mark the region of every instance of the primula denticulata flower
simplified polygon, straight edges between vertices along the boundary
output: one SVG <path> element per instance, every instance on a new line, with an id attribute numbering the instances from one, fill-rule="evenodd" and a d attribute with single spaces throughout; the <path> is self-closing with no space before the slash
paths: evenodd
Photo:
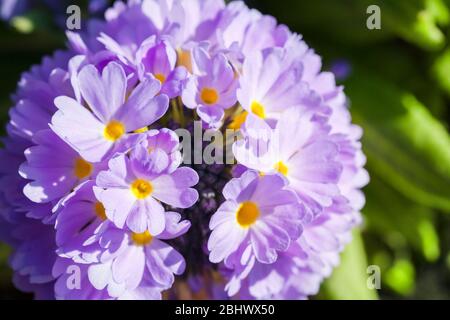
<path id="1" fill-rule="evenodd" d="M 321 283 L 339 263 L 339 255 L 351 238 L 352 229 L 360 223 L 364 197 L 360 189 L 369 182 L 360 142 L 362 130 L 351 123 L 343 88 L 336 86 L 333 74 L 321 71 L 321 58 L 285 26 L 235 0 L 227 5 L 221 0 L 134 0 L 127 3 L 119 1 L 106 11 L 104 21 L 92 21 L 80 32 L 67 32 L 68 48 L 43 59 L 42 63 L 23 74 L 15 94 L 0 159 L 0 238 L 13 248 L 11 259 L 15 285 L 21 290 L 34 293 L 36 299 L 151 299 L 172 298 L 303 299 L 317 293 Z M 212 146 L 214 159 L 223 159 L 229 148 L 233 161 L 206 161 L 203 157 Z M 77 270 L 79 288 L 70 287 L 71 270 Z M 236 139 L 218 138 L 231 130 L 237 131 Z"/>

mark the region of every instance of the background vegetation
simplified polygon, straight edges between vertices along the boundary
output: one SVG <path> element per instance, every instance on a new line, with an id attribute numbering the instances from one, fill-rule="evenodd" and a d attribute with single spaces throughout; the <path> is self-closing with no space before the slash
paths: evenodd
<path id="1" fill-rule="evenodd" d="M 367 203 L 363 212 L 365 220 L 361 230 L 355 233 L 355 239 L 344 254 L 342 264 L 323 286 L 318 298 L 335 299 L 415 298 L 420 299 L 450 299 L 450 140 L 448 131 L 450 116 L 450 0 L 321 0 L 309 1 L 287 0 L 250 0 L 248 4 L 274 16 L 293 30 L 302 34 L 307 43 L 323 56 L 325 69 L 334 70 L 345 69 L 340 79 L 348 96 L 354 121 L 364 128 L 363 146 L 368 159 L 367 167 L 371 176 L 371 184 L 365 189 Z M 30 12 L 8 23 L 0 23 L 0 117 L 2 125 L 6 122 L 10 102 L 9 95 L 14 91 L 20 73 L 39 61 L 42 56 L 64 46 L 64 33 L 54 23 L 53 15 L 44 8 L 36 8 Z M 10 273 L 7 267 L 7 248 L 0 245 L 0 298 L 29 297 L 16 292 L 10 284 Z M 381 8 L 382 30 L 370 30 L 366 29 L 367 7 L 375 3 Z M 378 265 L 381 270 L 381 291 L 367 290 L 367 265 Z"/>

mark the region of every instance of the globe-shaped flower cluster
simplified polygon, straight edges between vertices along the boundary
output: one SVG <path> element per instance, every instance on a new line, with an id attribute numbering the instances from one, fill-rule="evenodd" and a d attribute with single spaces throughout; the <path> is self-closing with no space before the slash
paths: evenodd
<path id="1" fill-rule="evenodd" d="M 270 17 L 248 8 L 239 0 L 226 5 L 222 0 L 131 0 L 127 3 L 119 2 L 106 11 L 104 21 L 90 21 L 86 30 L 67 33 L 68 49 L 54 54 L 22 76 L 16 93 L 0 156 L 0 235 L 14 249 L 10 260 L 16 287 L 43 299 L 140 299 L 183 298 L 302 299 L 317 293 L 321 282 L 339 262 L 339 254 L 350 239 L 352 228 L 359 223 L 364 197 L 360 190 L 368 181 L 360 145 L 361 129 L 352 124 L 343 89 L 337 86 L 331 73 L 321 71 L 321 59 L 296 35 Z M 228 130 L 239 131 L 238 139 L 215 141 L 220 150 L 231 146 L 233 160 L 210 164 L 191 162 L 176 130 L 182 128 L 193 134 L 194 121 L 201 121 L 200 130 L 222 133 Z"/>

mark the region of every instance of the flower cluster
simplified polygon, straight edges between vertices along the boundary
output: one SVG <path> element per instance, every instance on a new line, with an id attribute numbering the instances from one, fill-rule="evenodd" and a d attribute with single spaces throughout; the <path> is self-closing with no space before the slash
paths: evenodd
<path id="1" fill-rule="evenodd" d="M 364 197 L 360 190 L 368 181 L 360 145 L 361 129 L 352 124 L 342 88 L 337 86 L 331 73 L 321 71 L 321 59 L 295 34 L 272 18 L 250 9 L 238 0 L 227 5 L 221 0 L 131 0 L 126 3 L 118 1 L 105 12 L 105 21 L 93 21 L 80 33 L 68 32 L 68 50 L 56 53 L 23 75 L 13 99 L 4 147 L 0 152 L 0 237 L 14 248 L 11 260 L 15 285 L 21 290 L 34 293 L 36 298 L 79 299 L 134 299 L 193 298 L 302 299 L 317 293 L 321 282 L 339 262 L 339 254 L 350 239 L 352 228 L 359 223 Z M 238 141 L 224 141 L 222 147 L 232 143 L 234 163 L 218 163 L 211 166 L 182 161 L 187 158 L 175 129 L 184 128 L 191 131 L 195 120 L 201 121 L 203 130 L 222 132 L 228 129 L 239 130 Z"/>

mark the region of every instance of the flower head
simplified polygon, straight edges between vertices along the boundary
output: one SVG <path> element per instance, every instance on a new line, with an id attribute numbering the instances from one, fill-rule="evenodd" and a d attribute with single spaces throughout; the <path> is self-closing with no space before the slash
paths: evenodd
<path id="1" fill-rule="evenodd" d="M 285 189 L 286 184 L 283 178 L 277 175 L 259 176 L 257 172 L 249 171 L 241 176 L 230 181 L 224 188 L 225 201 L 211 218 L 210 226 L 212 233 L 207 245 L 210 252 L 210 260 L 216 263 L 231 257 L 238 260 L 254 255 L 259 262 L 266 263 L 273 263 L 277 258 L 277 251 L 283 251 L 288 248 L 291 240 L 298 238 L 301 233 L 301 220 L 303 212 L 294 193 Z"/>
<path id="2" fill-rule="evenodd" d="M 224 109 L 228 109 L 236 103 L 236 91 L 237 83 L 234 70 L 229 62 L 223 54 L 218 54 L 212 58 L 203 48 L 196 48 L 193 52 L 193 60 L 195 67 L 194 75 L 188 79 L 182 94 L 182 98 L 185 105 L 189 108 L 195 108 L 200 118 L 212 127 L 217 127 L 222 122 L 224 115 Z"/>
<path id="3" fill-rule="evenodd" d="M 338 148 L 329 132 L 329 127 L 310 115 L 301 113 L 298 109 L 292 108 L 282 114 L 274 129 L 270 128 L 265 122 L 251 117 L 243 129 L 248 132 L 247 139 L 237 142 L 234 147 L 235 155 L 239 162 L 254 170 L 264 173 L 280 173 L 289 181 L 289 185 L 305 203 L 311 212 L 315 214 L 325 207 L 330 206 L 333 202 L 333 198 L 339 195 L 339 189 L 337 185 L 342 171 L 342 165 L 337 160 Z M 297 135 L 296 139 L 291 138 Z"/>
<path id="4" fill-rule="evenodd" d="M 176 208 L 186 208 L 191 206 L 198 200 L 198 192 L 191 188 L 198 182 L 198 176 L 192 169 L 185 167 L 178 168 L 171 172 L 166 170 L 170 164 L 169 156 L 160 149 L 150 150 L 143 144 L 136 147 L 129 157 L 125 155 L 120 155 L 109 161 L 109 170 L 100 172 L 96 180 L 97 187 L 94 187 L 97 198 L 104 204 L 107 217 L 113 221 L 120 229 L 126 224 L 133 232 L 140 233 L 148 230 L 154 235 L 160 234 L 164 229 L 164 208 L 161 203 L 165 203 Z"/>
<path id="5" fill-rule="evenodd" d="M 311 109 L 318 109 L 321 105 L 321 97 L 309 89 L 307 84 L 301 81 L 303 72 L 303 65 L 298 62 L 292 62 L 286 50 L 278 48 L 261 52 L 256 51 L 245 58 L 243 65 L 239 88 L 237 92 L 238 101 L 246 111 L 266 121 L 270 124 L 279 119 L 281 114 L 287 109 L 294 108 L 307 112 Z"/>
<path id="6" fill-rule="evenodd" d="M 147 230 L 140 233 L 136 233 L 111 226 L 106 229 L 100 240 L 102 251 L 99 262 L 90 266 L 88 272 L 89 279 L 95 288 L 99 290 L 107 289 L 109 294 L 114 297 L 119 297 L 125 295 L 130 295 L 139 288 L 156 290 L 160 292 L 171 287 L 174 281 L 174 274 L 182 274 L 185 268 L 185 262 L 182 256 L 165 241 L 179 236 L 187 232 L 190 226 L 189 221 L 180 221 L 182 216 L 173 212 L 167 212 L 165 216 L 165 231 L 156 236 Z"/>
<path id="7" fill-rule="evenodd" d="M 161 82 L 161 93 L 165 94 L 170 98 L 174 98 L 180 95 L 183 83 L 187 76 L 187 70 L 181 66 L 177 66 L 177 52 L 168 41 L 161 41 L 157 42 L 156 37 L 151 37 L 143 43 L 137 54 L 137 59 L 140 64 L 138 66 L 138 70 L 143 80 L 149 73 L 151 75 Z"/>
<path id="8" fill-rule="evenodd" d="M 133 0 L 126 3 L 118 1 L 106 11 L 104 21 L 89 20 L 81 32 L 67 32 L 69 49 L 47 58 L 22 76 L 15 94 L 0 158 L 0 238 L 12 246 L 11 265 L 14 271 L 14 283 L 21 290 L 35 293 L 36 298 L 79 299 L 161 299 L 164 290 L 171 299 L 193 297 L 263 299 L 303 299 L 318 292 L 321 283 L 338 263 L 340 253 L 351 238 L 351 231 L 361 220 L 360 211 L 365 202 L 361 189 L 368 181 L 361 144 L 362 129 L 352 124 L 343 88 L 337 86 L 333 74 L 321 71 L 321 58 L 285 26 L 238 1 L 227 4 L 220 0 Z M 232 145 L 235 163 L 198 163 L 198 156 L 210 150 L 216 161 Z M 78 271 L 80 288 L 73 291 L 67 284 L 72 270 Z M 221 140 L 219 135 L 229 129 L 240 130 L 234 139 Z M 198 138 L 197 127 L 215 140 L 208 146 Z M 189 141 L 184 133 L 192 134 L 194 141 Z"/>
<path id="9" fill-rule="evenodd" d="M 142 137 L 134 131 L 150 125 L 163 116 L 168 107 L 168 98 L 164 95 L 158 95 L 161 86 L 160 82 L 154 79 L 147 79 L 133 89 L 127 99 L 127 80 L 123 68 L 115 62 L 111 62 L 103 70 L 101 76 L 94 66 L 90 65 L 85 66 L 78 75 L 81 94 L 86 104 L 84 105 L 70 97 L 61 96 L 54 100 L 58 110 L 52 118 L 52 128 L 60 137 L 74 148 L 86 161 L 99 162 L 116 152 L 122 152 L 130 149 L 132 145 L 138 142 Z"/>
<path id="10" fill-rule="evenodd" d="M 37 203 L 44 203 L 60 199 L 71 192 L 80 182 L 85 181 L 95 176 L 97 171 L 103 167 L 102 163 L 93 164 L 80 157 L 79 154 L 63 141 L 51 130 L 49 129 L 40 131 L 35 135 L 33 141 L 37 144 L 25 150 L 25 156 L 27 160 L 20 168 L 20 174 L 25 178 L 32 181 L 25 186 L 24 191 L 25 195 L 31 200 Z"/>
<path id="11" fill-rule="evenodd" d="M 167 155 L 168 159 L 168 164 L 166 170 L 168 172 L 172 172 L 179 167 L 182 162 L 182 155 L 180 151 L 180 147 L 179 138 L 175 132 L 169 129 L 164 128 L 159 130 L 152 130 L 148 131 L 146 139 L 144 144 L 149 152 L 156 152 Z"/>

